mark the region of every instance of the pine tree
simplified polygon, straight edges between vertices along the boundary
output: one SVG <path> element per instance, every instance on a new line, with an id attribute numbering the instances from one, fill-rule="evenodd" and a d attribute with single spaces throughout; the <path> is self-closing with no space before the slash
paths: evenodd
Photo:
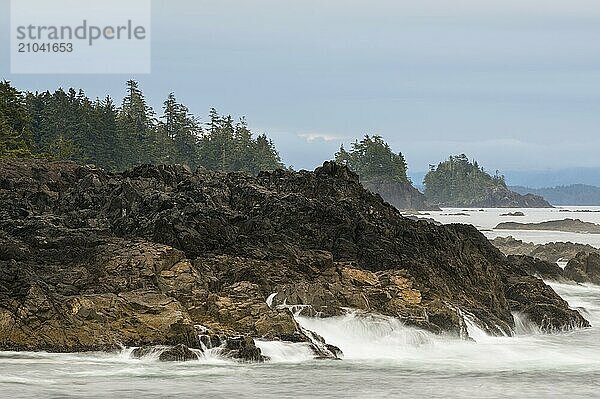
<path id="1" fill-rule="evenodd" d="M 96 151 L 94 155 L 95 162 L 97 165 L 110 170 L 116 170 L 123 156 L 118 145 L 117 110 L 111 97 L 107 96 L 103 101 L 96 100 L 93 107 L 95 124 L 94 125 L 94 132 L 97 142 Z"/>
<path id="2" fill-rule="evenodd" d="M 390 181 L 403 182 L 410 183 L 407 174 L 407 165 L 404 156 L 400 152 L 395 154 L 381 136 L 376 135 L 374 136 L 365 135 L 361 141 L 354 142 L 350 151 L 346 151 L 342 145 L 339 151 L 335 155 L 336 161 L 345 164 L 358 173 L 362 181 L 367 181 L 375 179 L 382 179 Z"/>
<path id="3" fill-rule="evenodd" d="M 450 156 L 447 161 L 441 162 L 436 167 L 432 167 L 424 178 L 425 194 L 429 201 L 436 204 L 453 204 L 468 203 L 472 200 L 486 195 L 491 189 L 498 188 L 506 188 L 506 184 L 503 177 L 498 172 L 493 176 L 489 175 L 476 161 L 470 162 L 468 157 L 464 154 L 454 156 Z"/>
<path id="4" fill-rule="evenodd" d="M 178 102 L 173 93 L 169 94 L 163 105 L 163 114 L 157 121 L 151 107 L 147 105 L 145 98 L 136 81 L 130 80 L 127 84 L 127 93 L 118 109 L 111 98 L 91 100 L 82 90 L 60 88 L 53 92 L 31 93 L 22 94 L 5 82 L 0 87 L 0 156 L 28 156 L 37 154 L 57 159 L 68 159 L 80 162 L 93 163 L 110 170 L 121 170 L 140 163 L 184 163 L 192 167 L 201 166 L 215 170 L 257 172 L 261 170 L 270 170 L 283 166 L 273 143 L 264 134 L 254 138 L 243 117 L 236 124 L 231 116 L 220 116 L 214 107 L 210 110 L 208 128 L 205 132 L 185 105 Z"/>
<path id="5" fill-rule="evenodd" d="M 22 93 L 12 87 L 8 81 L 2 81 L 0 84 L 0 157 L 29 157 L 33 156 L 33 144 L 30 130 L 31 120 L 30 120 Z"/>
<path id="6" fill-rule="evenodd" d="M 280 157 L 273 143 L 265 134 L 261 134 L 256 139 L 254 146 L 254 162 L 250 173 L 256 174 L 261 171 L 270 171 L 284 167 Z"/>
<path id="7" fill-rule="evenodd" d="M 171 141 L 170 145 L 172 149 L 172 161 L 180 163 L 186 164 L 193 168 L 198 165 L 198 137 L 201 132 L 199 124 L 187 107 L 182 104 L 178 103 L 173 93 L 170 93 L 163 105 L 163 114 L 159 123 L 159 129 L 162 133 L 164 137 L 168 137 Z"/>
<path id="8" fill-rule="evenodd" d="M 128 167 L 137 164 L 152 162 L 156 157 L 157 153 L 161 151 L 154 129 L 155 125 L 154 112 L 147 104 L 143 94 L 139 88 L 137 82 L 133 80 L 127 81 L 127 95 L 123 100 L 122 105 L 117 118 L 117 124 L 120 146 L 124 151 L 120 167 Z"/>

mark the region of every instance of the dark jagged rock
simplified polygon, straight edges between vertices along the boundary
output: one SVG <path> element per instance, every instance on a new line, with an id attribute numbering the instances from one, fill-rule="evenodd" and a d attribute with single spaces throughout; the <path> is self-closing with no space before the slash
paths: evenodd
<path id="1" fill-rule="evenodd" d="M 158 360 L 163 361 L 185 361 L 198 360 L 199 356 L 187 346 L 181 344 L 171 347 L 163 348 L 152 346 L 145 346 L 134 349 L 131 354 L 131 357 L 139 359 L 150 355 L 154 353 L 159 353 Z"/>
<path id="2" fill-rule="evenodd" d="M 515 239 L 510 237 L 498 237 L 491 241 L 493 245 L 500 249 L 506 255 L 526 255 L 553 263 L 560 261 L 567 261 L 573 258 L 580 252 L 592 253 L 593 252 L 600 253 L 600 250 L 587 244 L 582 244 L 567 242 L 555 242 L 544 244 L 536 244 Z"/>
<path id="3" fill-rule="evenodd" d="M 226 337 L 217 335 L 208 335 L 204 334 L 199 336 L 199 338 L 201 342 L 207 350 L 208 349 L 217 348 L 223 346 L 226 341 Z"/>
<path id="4" fill-rule="evenodd" d="M 261 350 L 257 348 L 252 338 L 248 337 L 235 337 L 227 339 L 222 352 L 224 356 L 244 361 L 255 362 L 263 362 L 270 359 L 269 358 L 261 354 Z"/>
<path id="5" fill-rule="evenodd" d="M 367 180 L 360 180 L 358 175 L 347 167 L 333 162 L 326 162 L 320 167 L 316 168 L 315 173 L 318 177 L 325 175 L 350 181 L 357 183 L 360 181 L 363 186 L 370 191 L 379 195 L 386 201 L 398 209 L 403 210 L 439 210 L 439 208 L 428 204 L 424 195 L 415 188 L 408 182 L 391 181 L 388 179 L 378 179 L 374 178 Z"/>
<path id="6" fill-rule="evenodd" d="M 440 208 L 432 205 L 427 202 L 425 195 L 418 190 L 408 182 L 402 182 L 388 181 L 384 179 L 369 179 L 361 182 L 365 188 L 380 195 L 383 199 L 400 210 L 440 210 Z"/>
<path id="7" fill-rule="evenodd" d="M 159 361 L 181 361 L 198 360 L 198 355 L 186 346 L 182 344 L 169 348 L 161 353 L 159 356 Z"/>
<path id="8" fill-rule="evenodd" d="M 200 170 L 194 173 L 181 166 L 141 166 L 121 174 L 111 174 L 90 166 L 34 160 L 0 160 L 0 349 L 68 351 L 113 349 L 120 346 L 177 345 L 200 348 L 199 334 L 223 337 L 230 355 L 259 362 L 262 356 L 250 337 L 311 342 L 286 307 L 300 305 L 321 316 L 340 315 L 348 307 L 392 316 L 430 331 L 464 333 L 462 311 L 475 316 L 482 328 L 494 334 L 514 326 L 511 311 L 522 311 L 552 330 L 587 325 L 586 321 L 555 294 L 552 289 L 508 260 L 474 227 L 460 224 L 441 226 L 402 217 L 399 211 L 362 187 L 355 174 L 345 167 L 328 162 L 314 172 L 276 170 L 253 177 L 242 173 L 223 173 Z M 264 301 L 270 294 L 277 293 L 271 308 Z"/>
<path id="9" fill-rule="evenodd" d="M 331 352 L 335 357 L 335 358 L 339 359 L 343 358 L 343 351 L 338 347 L 334 345 L 330 344 L 327 344 L 325 345 L 329 352 Z"/>
<path id="10" fill-rule="evenodd" d="M 536 324 L 543 330 L 549 332 L 565 331 L 575 327 L 585 327 L 589 325 L 580 314 L 569 309 L 567 303 L 558 295 L 553 291 L 547 290 L 543 281 L 532 276 L 523 277 L 509 277 L 506 281 L 506 296 L 513 311 L 525 313 L 528 319 Z"/>
<path id="11" fill-rule="evenodd" d="M 518 211 L 516 212 L 510 212 L 502 214 L 499 215 L 501 216 L 518 217 L 523 217 L 526 215 L 522 212 Z"/>
<path id="12" fill-rule="evenodd" d="M 596 253 L 592 253 L 580 252 L 572 259 L 567 264 L 564 271 L 564 275 L 568 278 L 577 282 L 584 283 L 600 284 L 600 254 Z"/>
<path id="13" fill-rule="evenodd" d="M 563 274 L 563 270 L 555 263 L 548 262 L 543 260 L 524 255 L 509 255 L 508 259 L 511 263 L 524 270 L 531 275 L 539 277 L 546 280 L 554 280 L 558 281 L 566 279 Z"/>

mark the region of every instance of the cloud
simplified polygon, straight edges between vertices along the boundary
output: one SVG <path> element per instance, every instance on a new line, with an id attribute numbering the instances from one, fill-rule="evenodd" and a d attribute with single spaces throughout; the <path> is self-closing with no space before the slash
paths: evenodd
<path id="1" fill-rule="evenodd" d="M 328 142 L 345 139 L 346 137 L 339 135 L 327 133 L 301 133 L 303 134 L 298 134 L 298 136 L 304 139 L 308 142 L 313 142 L 318 140 Z"/>

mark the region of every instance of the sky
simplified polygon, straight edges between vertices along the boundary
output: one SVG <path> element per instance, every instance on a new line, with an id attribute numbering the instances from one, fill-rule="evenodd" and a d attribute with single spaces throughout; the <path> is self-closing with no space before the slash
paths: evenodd
<path id="1" fill-rule="evenodd" d="M 170 91 L 204 121 L 211 106 L 223 113 L 246 117 L 253 131 L 270 135 L 286 164 L 310 170 L 332 156 L 342 143 L 346 146 L 364 134 L 379 134 L 406 157 L 411 173 L 416 174 L 454 154 L 465 153 L 491 171 L 513 173 L 556 171 L 577 168 L 600 168 L 600 3 L 596 0 L 408 0 L 219 0 L 152 0 L 152 62 L 150 75 L 21 75 L 9 73 L 9 0 L 0 1 L 0 76 L 22 89 L 41 90 L 69 87 L 83 88 L 90 97 L 110 95 L 121 100 L 126 79 L 135 78 L 156 110 Z"/>

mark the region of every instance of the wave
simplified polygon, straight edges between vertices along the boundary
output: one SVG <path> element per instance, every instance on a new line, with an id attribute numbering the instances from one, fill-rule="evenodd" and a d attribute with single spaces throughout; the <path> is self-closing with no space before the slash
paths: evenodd
<path id="1" fill-rule="evenodd" d="M 315 359 L 315 354 L 308 343 L 296 343 L 276 341 L 272 341 L 256 340 L 255 342 L 256 346 L 260 348 L 263 355 L 269 357 L 270 361 L 278 363 L 283 362 L 292 362 L 292 363 L 309 361 Z"/>
<path id="2" fill-rule="evenodd" d="M 319 318 L 300 316 L 295 316 L 298 323 L 305 329 L 315 332 L 324 338 L 327 343 L 337 346 L 343 351 L 345 359 L 393 358 L 399 356 L 399 352 L 407 348 L 414 348 L 427 345 L 431 345 L 444 339 L 426 331 L 406 326 L 396 318 L 372 314 L 364 314 L 350 310 L 346 315 L 326 318 Z"/>

